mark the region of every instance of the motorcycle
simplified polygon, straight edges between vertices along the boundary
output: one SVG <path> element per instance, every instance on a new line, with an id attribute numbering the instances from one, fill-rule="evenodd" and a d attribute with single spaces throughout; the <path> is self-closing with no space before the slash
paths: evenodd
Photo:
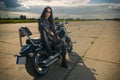
<path id="1" fill-rule="evenodd" d="M 58 50 L 60 51 L 56 50 L 55 49 L 56 54 L 52 55 L 52 56 L 47 53 L 44 48 L 42 42 L 40 38 L 34 39 L 33 40 L 30 36 L 32 35 L 32 32 L 26 27 L 22 27 L 20 28 L 19 29 L 19 37 L 21 48 L 20 52 L 16 55 L 15 56 L 17 57 L 16 62 L 16 64 L 24 64 L 27 72 L 32 76 L 35 77 L 40 77 L 44 75 L 48 72 L 50 65 L 51 65 L 60 59 L 62 51 L 62 49 Z M 23 42 L 23 37 L 26 37 L 27 38 L 26 41 L 25 45 L 23 45 L 24 41 Z M 66 36 L 65 35 L 67 43 L 66 44 L 69 42 L 71 45 L 72 41 L 71 43 L 67 40 L 72 40 Z M 46 39 L 47 45 L 49 45 L 49 43 L 47 37 L 45 37 Z M 66 49 L 71 52 L 71 48 L 72 49 L 70 46 Z M 59 35 L 60 34 L 58 30 L 58 32 L 56 31 Z"/>
<path id="2" fill-rule="evenodd" d="M 56 22 L 55 25 L 56 25 L 55 28 L 57 35 L 61 38 L 59 39 L 63 40 L 66 45 L 66 51 L 69 53 L 71 53 L 73 49 L 73 46 L 71 38 L 70 39 L 69 34 L 72 32 L 67 32 L 67 30 L 65 26 L 64 25 L 65 23 Z M 66 24 L 68 24 L 67 22 Z"/>

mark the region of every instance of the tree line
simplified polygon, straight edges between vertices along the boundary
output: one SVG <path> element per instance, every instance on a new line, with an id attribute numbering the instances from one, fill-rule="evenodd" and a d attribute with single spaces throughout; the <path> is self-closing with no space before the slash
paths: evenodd
<path id="1" fill-rule="evenodd" d="M 27 18 L 27 16 L 25 15 L 20 15 L 19 18 L 1 18 L 0 16 L 0 20 L 36 20 L 36 18 Z"/>
<path id="2" fill-rule="evenodd" d="M 25 15 L 20 15 L 19 18 L 1 18 L 0 16 L 0 20 L 38 20 L 35 18 L 27 18 L 27 16 Z M 66 19 L 72 21 L 73 20 L 78 21 L 82 20 L 80 21 L 89 20 L 120 20 L 120 18 L 108 19 L 87 19 L 75 18 L 68 18 Z M 64 18 L 62 19 L 58 17 L 55 17 L 54 20 L 66 20 Z"/>

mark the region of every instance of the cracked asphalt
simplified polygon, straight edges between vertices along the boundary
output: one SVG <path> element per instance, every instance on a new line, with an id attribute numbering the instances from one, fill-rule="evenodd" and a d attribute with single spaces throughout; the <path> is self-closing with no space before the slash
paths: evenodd
<path id="1" fill-rule="evenodd" d="M 16 54 L 20 51 L 19 37 L 18 33 L 18 29 L 22 26 L 28 26 L 33 33 L 34 34 L 30 37 L 34 38 L 39 37 L 38 26 L 37 28 L 38 24 L 36 23 L 27 23 L 7 24 L 0 24 L 0 80 L 48 80 L 120 80 L 120 43 L 119 45 L 120 39 L 120 22 L 118 21 L 107 21 L 103 20 L 105 21 L 87 21 L 73 22 L 69 22 L 71 23 L 65 25 L 67 29 L 68 32 L 72 32 L 69 35 L 74 43 L 73 44 L 73 51 L 71 54 L 67 54 L 67 58 L 68 64 L 71 68 L 69 69 L 65 69 L 60 67 L 60 60 L 51 66 L 47 74 L 44 76 L 40 78 L 34 78 L 27 73 L 25 69 L 24 65 L 16 65 L 16 58 L 13 56 Z"/>

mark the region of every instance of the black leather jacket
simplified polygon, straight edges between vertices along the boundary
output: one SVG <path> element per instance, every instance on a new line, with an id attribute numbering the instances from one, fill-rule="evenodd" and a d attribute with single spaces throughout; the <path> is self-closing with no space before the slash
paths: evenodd
<path id="1" fill-rule="evenodd" d="M 54 26 L 55 25 L 51 25 L 46 19 L 39 18 L 41 19 L 38 19 L 39 29 L 41 36 L 40 36 L 42 41 L 46 41 L 45 40 L 46 35 L 49 40 L 53 38 L 51 37 L 56 37 L 57 36 L 56 33 Z M 51 31 L 53 32 L 55 36 L 50 35 L 46 30 Z"/>

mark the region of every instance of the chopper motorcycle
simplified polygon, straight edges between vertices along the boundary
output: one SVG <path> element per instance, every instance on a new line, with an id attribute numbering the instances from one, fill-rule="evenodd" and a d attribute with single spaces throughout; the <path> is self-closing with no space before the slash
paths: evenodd
<path id="1" fill-rule="evenodd" d="M 58 50 L 60 51 L 56 50 L 55 52 L 57 53 L 51 56 L 49 55 L 48 54 L 45 50 L 43 46 L 42 42 L 40 38 L 35 39 L 34 37 L 34 39 L 30 37 L 32 34 L 32 32 L 26 27 L 22 27 L 20 28 L 19 29 L 19 36 L 21 48 L 20 52 L 16 55 L 17 59 L 16 60 L 16 64 L 24 64 L 27 72 L 32 76 L 35 77 L 40 77 L 44 75 L 48 72 L 50 65 L 51 65 L 60 59 L 62 51 L 62 49 Z M 71 46 L 72 43 L 70 38 L 66 37 L 68 36 L 61 36 L 61 40 L 63 37 L 67 38 L 65 39 L 66 43 L 66 47 L 67 45 L 66 50 L 69 52 L 73 51 L 72 50 L 72 45 Z M 62 33 L 61 29 L 56 29 L 57 34 L 60 36 L 61 31 Z M 45 38 L 45 39 L 48 46 L 50 45 L 48 40 L 46 35 Z M 25 37 L 26 37 L 25 45 L 23 45 L 23 41 L 24 42 L 22 38 Z M 57 25 L 56 23 L 56 26 L 64 26 L 62 25 Z M 64 34 L 66 33 L 63 30 Z M 68 43 L 69 43 L 69 45 L 67 44 Z M 44 34 L 45 36 L 45 33 Z"/>

